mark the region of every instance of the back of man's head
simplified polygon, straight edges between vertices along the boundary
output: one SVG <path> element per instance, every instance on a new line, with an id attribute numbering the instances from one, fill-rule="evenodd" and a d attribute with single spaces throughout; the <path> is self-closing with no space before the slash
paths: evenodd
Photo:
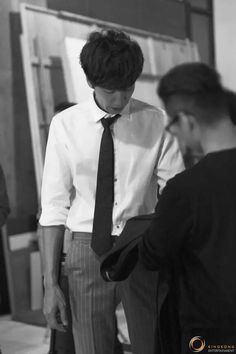
<path id="1" fill-rule="evenodd" d="M 90 84 L 94 87 L 96 86 L 108 89 L 123 90 L 133 85 L 141 73 L 143 66 L 143 55 L 140 47 L 137 42 L 133 40 L 123 32 L 114 30 L 105 30 L 100 32 L 92 32 L 82 50 L 80 56 L 80 63 Z"/>
<path id="2" fill-rule="evenodd" d="M 178 109 L 189 114 L 193 114 L 199 122 L 209 125 L 213 124 L 227 115 L 228 111 L 227 101 L 225 97 L 225 93 L 221 83 L 220 77 L 218 73 L 207 65 L 202 63 L 185 63 L 175 67 L 162 77 L 158 89 L 158 93 L 160 97 L 166 105 L 170 99 L 174 97 L 178 103 Z"/>

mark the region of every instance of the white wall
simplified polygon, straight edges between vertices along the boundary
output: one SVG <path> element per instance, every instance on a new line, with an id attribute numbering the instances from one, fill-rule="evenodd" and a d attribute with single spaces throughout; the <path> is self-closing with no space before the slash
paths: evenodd
<path id="1" fill-rule="evenodd" d="M 223 82 L 227 87 L 232 89 L 232 90 L 236 91 L 236 0 L 214 0 L 214 11 L 215 47 L 216 67 L 219 72 L 222 76 Z"/>

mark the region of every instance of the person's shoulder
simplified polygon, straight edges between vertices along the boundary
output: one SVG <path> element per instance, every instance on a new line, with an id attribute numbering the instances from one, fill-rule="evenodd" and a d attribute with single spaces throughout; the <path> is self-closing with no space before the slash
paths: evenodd
<path id="1" fill-rule="evenodd" d="M 156 114 L 163 114 L 164 110 L 163 108 L 159 107 L 157 107 L 146 102 L 133 98 L 131 100 L 131 109 L 133 113 L 140 111 L 144 111 Z"/>
<path id="2" fill-rule="evenodd" d="M 203 160 L 201 160 L 193 166 L 184 170 L 181 172 L 175 175 L 169 182 L 169 183 L 172 187 L 177 189 L 182 190 L 183 193 L 194 194 L 199 193 L 199 190 L 202 190 L 207 183 L 204 172 L 204 157 Z"/>
<path id="3" fill-rule="evenodd" d="M 60 112 L 55 115 L 54 116 L 52 120 L 52 124 L 58 126 L 62 125 L 65 126 L 70 125 L 74 120 L 79 121 L 79 118 L 84 116 L 83 115 L 87 112 L 90 102 L 91 101 L 88 101 L 77 104 L 76 104 Z"/>
<path id="4" fill-rule="evenodd" d="M 148 118 L 155 124 L 160 124 L 162 125 L 166 123 L 166 114 L 164 109 L 163 108 L 154 106 L 146 102 L 133 98 L 132 98 L 130 103 L 131 111 L 132 114 L 137 116 Z"/>

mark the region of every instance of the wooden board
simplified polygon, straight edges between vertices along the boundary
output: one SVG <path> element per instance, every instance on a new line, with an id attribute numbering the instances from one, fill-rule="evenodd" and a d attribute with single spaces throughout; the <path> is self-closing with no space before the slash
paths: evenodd
<path id="1" fill-rule="evenodd" d="M 92 96 L 93 91 L 87 83 L 85 74 L 82 68 L 79 63 L 79 55 L 82 48 L 86 42 L 85 39 L 76 38 L 72 37 L 66 37 L 64 41 L 64 46 L 62 46 L 62 57 L 63 67 L 64 71 L 68 97 L 70 102 L 76 102 L 80 103 L 86 100 Z"/>

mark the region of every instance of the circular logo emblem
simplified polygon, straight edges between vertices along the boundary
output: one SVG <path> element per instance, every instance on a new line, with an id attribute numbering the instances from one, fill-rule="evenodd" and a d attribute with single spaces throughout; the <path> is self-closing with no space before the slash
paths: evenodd
<path id="1" fill-rule="evenodd" d="M 205 347 L 205 340 L 200 336 L 196 336 L 192 338 L 189 343 L 189 348 L 194 352 L 198 353 L 202 351 Z"/>

